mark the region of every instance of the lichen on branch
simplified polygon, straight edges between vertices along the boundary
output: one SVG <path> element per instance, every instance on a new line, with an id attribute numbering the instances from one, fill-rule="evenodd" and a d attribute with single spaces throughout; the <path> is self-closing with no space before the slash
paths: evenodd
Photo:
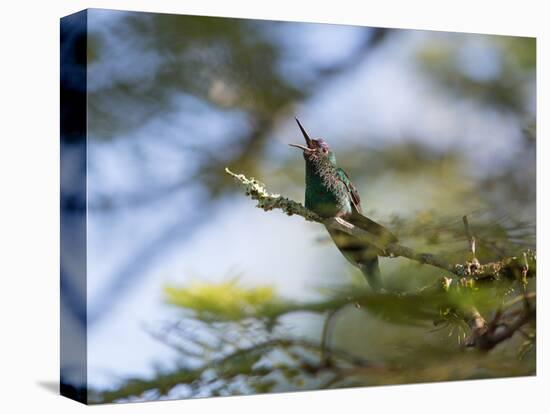
<path id="1" fill-rule="evenodd" d="M 297 215 L 301 216 L 308 221 L 319 222 L 320 224 L 323 220 L 320 216 L 304 207 L 302 204 L 277 194 L 271 193 L 267 191 L 264 184 L 253 178 L 248 178 L 242 174 L 235 174 L 226 167 L 225 171 L 244 187 L 246 195 L 254 200 L 258 201 L 257 206 L 265 211 L 269 211 L 275 209 L 280 209 L 288 215 Z"/>

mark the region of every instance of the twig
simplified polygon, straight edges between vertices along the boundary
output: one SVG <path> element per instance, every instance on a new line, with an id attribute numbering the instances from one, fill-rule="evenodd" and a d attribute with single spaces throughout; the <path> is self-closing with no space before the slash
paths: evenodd
<path id="1" fill-rule="evenodd" d="M 470 294 L 471 304 L 471 316 L 467 322 L 471 328 L 471 333 L 465 342 L 466 346 L 475 346 L 477 339 L 486 334 L 487 330 L 487 324 L 475 305 Z M 473 273 L 481 266 L 476 256 L 475 250 L 476 248 L 476 240 L 471 231 L 466 214 L 463 218 L 464 230 L 468 243 L 472 258 L 471 257 L 472 262 L 467 262 L 467 268 L 469 273 Z"/>
<path id="2" fill-rule="evenodd" d="M 534 292 L 529 292 L 529 293 L 519 296 L 517 296 L 503 304 L 503 308 L 507 308 L 511 307 L 516 304 L 530 299 L 535 299 L 536 297 L 536 293 Z"/>
<path id="3" fill-rule="evenodd" d="M 466 237 L 468 241 L 469 249 L 471 253 L 472 257 L 472 261 L 471 265 L 475 267 L 479 267 L 481 265 L 480 264 L 476 256 L 476 240 L 471 231 L 470 228 L 467 216 L 463 216 L 463 221 L 465 233 Z"/>
<path id="4" fill-rule="evenodd" d="M 329 342 L 332 331 L 334 327 L 334 321 L 336 316 L 342 311 L 346 308 L 346 305 L 340 307 L 334 308 L 329 310 L 323 326 L 321 341 L 321 349 L 320 364 L 323 366 L 329 366 L 332 364 L 330 343 Z"/>
<path id="5" fill-rule="evenodd" d="M 523 312 L 511 323 L 501 322 L 506 315 L 498 311 L 492 321 L 487 324 L 482 330 L 477 331 L 473 330 L 468 346 L 474 346 L 483 351 L 488 351 L 492 349 L 500 343 L 510 338 L 526 324 L 534 320 L 536 316 L 536 311 L 533 309 L 528 309 Z"/>

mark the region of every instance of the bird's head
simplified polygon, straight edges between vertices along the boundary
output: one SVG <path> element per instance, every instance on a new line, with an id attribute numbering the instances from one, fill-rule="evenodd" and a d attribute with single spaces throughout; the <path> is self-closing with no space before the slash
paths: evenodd
<path id="1" fill-rule="evenodd" d="M 330 149 L 329 145 L 321 138 L 314 139 L 310 137 L 301 124 L 299 120 L 295 118 L 298 125 L 302 133 L 306 143 L 306 146 L 298 144 L 289 144 L 290 146 L 301 149 L 303 152 L 304 157 L 306 161 L 325 158 L 335 162 L 334 155 Z"/>

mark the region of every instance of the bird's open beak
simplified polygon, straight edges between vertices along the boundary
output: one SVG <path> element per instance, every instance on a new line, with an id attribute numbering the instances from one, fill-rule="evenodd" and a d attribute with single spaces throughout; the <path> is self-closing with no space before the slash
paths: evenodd
<path id="1" fill-rule="evenodd" d="M 308 134 L 303 127 L 300 122 L 296 117 L 295 119 L 303 135 L 306 142 L 307 146 L 305 146 L 297 144 L 289 144 L 290 146 L 298 148 L 303 150 L 306 151 L 313 149 L 312 141 Z"/>

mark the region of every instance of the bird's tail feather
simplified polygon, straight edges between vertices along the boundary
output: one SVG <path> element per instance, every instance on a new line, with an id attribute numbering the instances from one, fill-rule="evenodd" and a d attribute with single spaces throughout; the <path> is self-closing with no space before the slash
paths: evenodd
<path id="1" fill-rule="evenodd" d="M 381 290 L 382 284 L 379 266 L 378 256 L 381 252 L 374 246 L 338 230 L 333 229 L 326 227 L 335 244 L 346 259 L 355 266 L 359 268 L 365 276 L 369 284 L 373 290 Z"/>
<path id="2" fill-rule="evenodd" d="M 379 262 L 378 257 L 374 258 L 357 264 L 357 265 L 367 280 L 368 284 L 374 291 L 378 291 L 382 289 L 381 275 L 379 266 Z"/>

